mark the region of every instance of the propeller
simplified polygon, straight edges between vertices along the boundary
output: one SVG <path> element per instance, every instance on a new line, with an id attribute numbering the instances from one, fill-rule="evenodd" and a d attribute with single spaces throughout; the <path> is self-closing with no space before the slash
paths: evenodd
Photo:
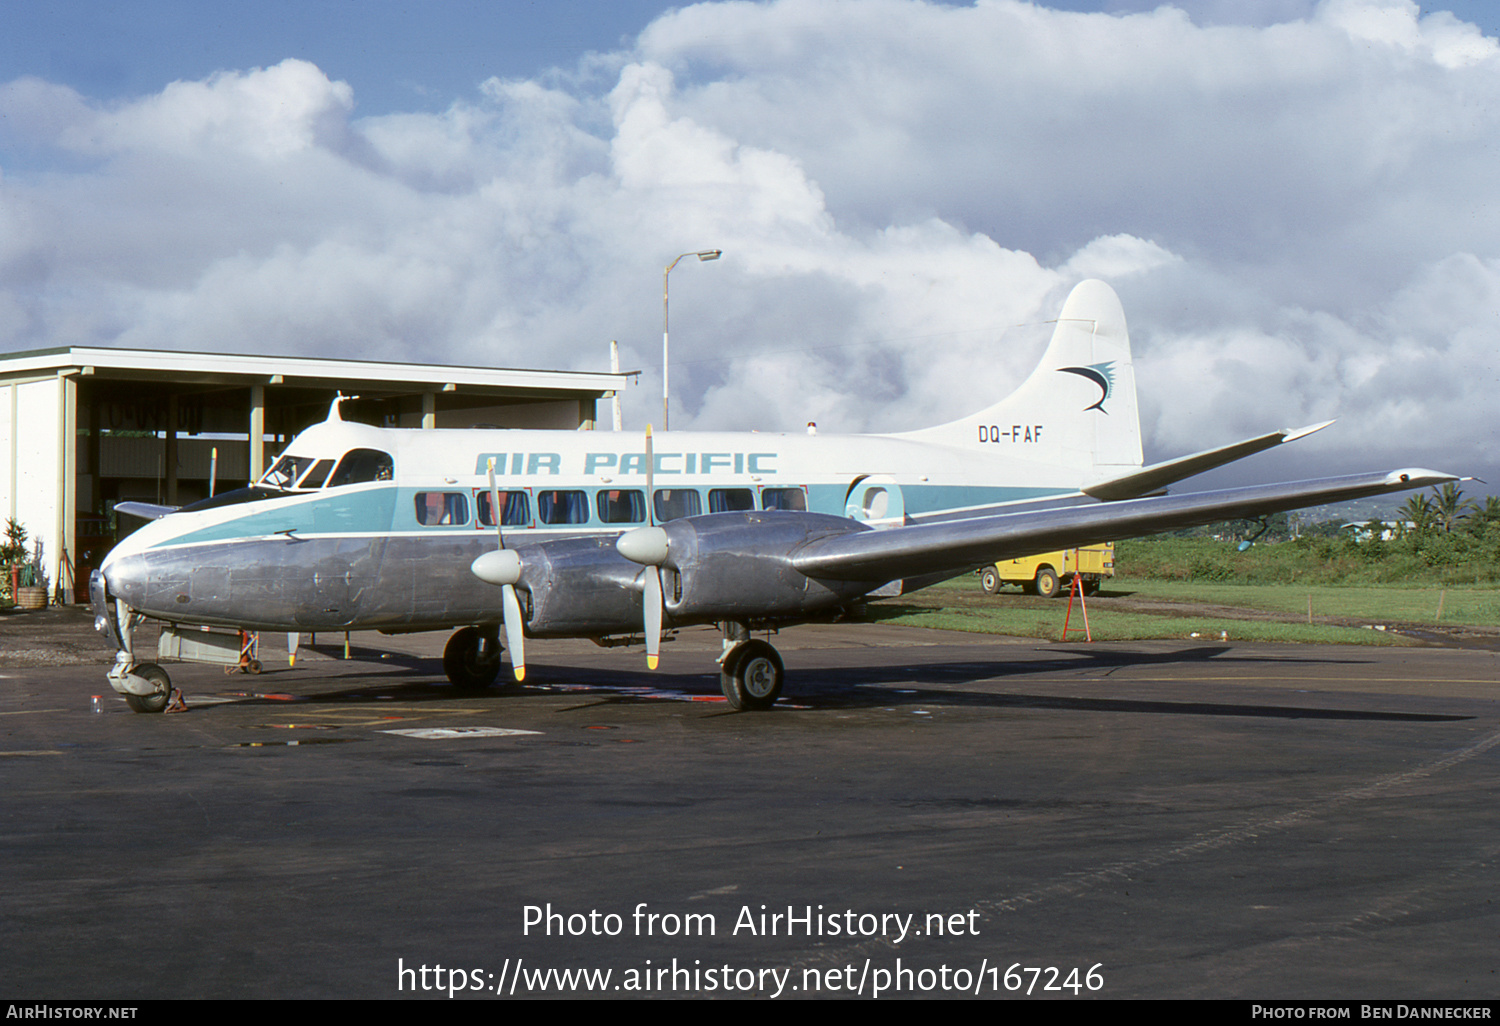
<path id="1" fill-rule="evenodd" d="M 655 524 L 654 501 L 654 457 L 652 429 L 648 423 L 645 434 L 647 511 L 649 526 L 626 532 L 616 541 L 617 551 L 627 559 L 646 567 L 643 595 L 643 622 L 648 668 L 654 670 L 658 668 L 664 605 L 660 566 L 667 559 L 668 543 L 666 532 Z"/>
<path id="2" fill-rule="evenodd" d="M 655 670 L 659 664 L 660 641 L 663 615 L 663 600 L 660 564 L 666 555 L 666 539 L 663 531 L 661 535 L 661 558 L 655 561 L 648 569 L 643 597 L 643 610 L 648 669 Z M 648 522 L 650 529 L 660 532 L 660 528 L 655 524 L 654 499 L 654 456 L 652 428 L 648 423 L 645 434 Z"/>
<path id="3" fill-rule="evenodd" d="M 506 634 L 506 643 L 511 653 L 512 667 L 516 681 L 523 681 L 525 676 L 524 635 L 520 607 L 514 587 L 521 577 L 521 561 L 517 553 L 504 547 L 502 524 L 503 520 L 503 508 L 500 504 L 495 472 L 495 459 L 491 456 L 488 461 L 488 476 L 491 504 L 497 535 L 497 550 L 480 554 L 471 565 L 471 571 L 482 580 L 501 587 L 503 621 Z"/>

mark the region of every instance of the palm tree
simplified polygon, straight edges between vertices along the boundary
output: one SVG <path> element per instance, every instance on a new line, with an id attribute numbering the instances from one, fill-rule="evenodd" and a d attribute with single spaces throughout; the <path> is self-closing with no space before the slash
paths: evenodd
<path id="1" fill-rule="evenodd" d="M 1437 515 L 1437 508 L 1427 496 L 1418 494 L 1410 496 L 1398 511 L 1402 518 L 1410 523 L 1412 532 L 1417 535 L 1424 534 L 1435 526 Z"/>
<path id="2" fill-rule="evenodd" d="M 1482 506 L 1477 503 L 1474 504 L 1474 511 L 1468 520 L 1468 526 L 1472 529 L 1483 529 L 1493 525 L 1500 525 L 1500 496 L 1489 495 Z"/>
<path id="3" fill-rule="evenodd" d="M 1452 481 L 1439 488 L 1433 488 L 1436 498 L 1436 523 L 1441 525 L 1445 532 L 1450 532 L 1468 515 L 1479 510 L 1478 505 L 1471 500 L 1464 499 L 1462 490 Z"/>

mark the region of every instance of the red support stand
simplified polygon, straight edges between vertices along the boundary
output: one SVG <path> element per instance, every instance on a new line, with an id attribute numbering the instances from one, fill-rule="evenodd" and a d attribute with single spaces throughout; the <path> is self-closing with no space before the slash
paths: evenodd
<path id="1" fill-rule="evenodd" d="M 223 671 L 227 674 L 231 674 L 237 671 L 244 673 L 259 674 L 263 668 L 258 658 L 258 632 L 239 631 L 240 657 L 236 664 L 226 665 Z"/>
<path id="2" fill-rule="evenodd" d="M 1074 598 L 1076 594 L 1084 619 L 1086 641 L 1091 643 L 1092 639 L 1089 624 L 1083 588 L 1082 575 L 1076 573 L 1072 576 L 1070 588 L 1068 607 L 1061 640 L 1066 641 Z"/>

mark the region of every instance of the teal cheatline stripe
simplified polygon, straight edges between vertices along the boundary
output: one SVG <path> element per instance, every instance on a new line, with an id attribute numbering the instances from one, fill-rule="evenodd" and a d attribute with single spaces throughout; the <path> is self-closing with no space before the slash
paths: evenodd
<path id="1" fill-rule="evenodd" d="M 822 484 L 807 485 L 809 511 L 842 517 L 845 512 L 845 494 L 848 486 L 841 484 L 832 485 Z"/>
<path id="2" fill-rule="evenodd" d="M 246 514 L 206 528 L 161 540 L 155 548 L 269 535 L 287 531 L 308 535 L 335 533 L 382 533 L 391 531 L 398 489 L 389 487 L 326 495 L 312 502 L 289 502 L 283 498 L 245 505 Z"/>
<path id="3" fill-rule="evenodd" d="M 424 531 L 433 535 L 472 532 L 475 510 L 471 505 L 467 524 L 419 526 L 414 516 L 414 499 L 421 489 L 389 487 L 331 493 L 310 501 L 275 499 L 246 505 L 244 514 L 226 522 L 159 541 L 154 548 L 272 535 L 289 531 L 303 536 Z M 1038 498 L 1063 493 L 1058 489 L 907 484 L 900 486 L 906 514 L 918 514 Z M 844 516 L 847 486 L 843 484 L 812 484 L 807 486 L 809 510 L 836 516 Z M 597 524 L 592 515 L 597 489 L 586 489 L 591 513 L 587 525 Z M 620 530 L 630 525 L 602 525 Z M 565 529 L 584 525 L 554 525 Z M 700 488 L 705 497 L 709 488 Z"/>
<path id="4" fill-rule="evenodd" d="M 1068 494 L 1065 489 L 1008 487 L 920 485 L 902 485 L 906 513 L 914 515 L 918 514 L 1043 498 L 1050 496 Z"/>
<path id="5" fill-rule="evenodd" d="M 899 486 L 906 514 L 912 515 L 1035 499 L 1068 493 L 1062 489 L 985 486 L 956 486 L 917 484 L 903 484 Z M 845 516 L 847 484 L 828 485 L 808 485 L 809 506 L 812 511 L 837 516 Z"/>

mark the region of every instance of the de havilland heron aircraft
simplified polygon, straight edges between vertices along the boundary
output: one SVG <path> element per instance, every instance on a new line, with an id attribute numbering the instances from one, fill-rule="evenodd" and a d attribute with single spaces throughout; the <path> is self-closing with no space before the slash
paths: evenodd
<path id="1" fill-rule="evenodd" d="M 119 649 L 108 679 L 137 712 L 161 712 L 172 694 L 167 672 L 134 656 L 133 633 L 146 618 L 163 622 L 164 632 L 211 627 L 273 632 L 453 630 L 442 661 L 452 684 L 481 690 L 495 682 L 507 649 L 514 676 L 523 679 L 528 639 L 587 637 L 605 645 L 641 643 L 654 670 L 664 630 L 714 623 L 722 628 L 721 686 L 735 709 L 769 709 L 783 689 L 783 663 L 771 644 L 750 634 L 832 616 L 873 595 L 899 594 L 1003 560 L 1038 552 L 1436 485 L 1457 477 L 1416 468 L 1172 496 L 1168 485 L 1327 426 L 1279 431 L 1165 462 L 1144 466 L 1131 351 L 1121 304 L 1108 284 L 1088 279 L 1071 290 L 1038 368 L 1012 394 L 976 414 L 925 430 L 883 435 L 604 432 L 474 429 L 386 429 L 342 420 L 336 399 L 326 420 L 298 434 L 259 482 L 178 509 L 124 503 L 116 508 L 155 518 L 116 545 L 90 583 L 97 628 Z"/>

